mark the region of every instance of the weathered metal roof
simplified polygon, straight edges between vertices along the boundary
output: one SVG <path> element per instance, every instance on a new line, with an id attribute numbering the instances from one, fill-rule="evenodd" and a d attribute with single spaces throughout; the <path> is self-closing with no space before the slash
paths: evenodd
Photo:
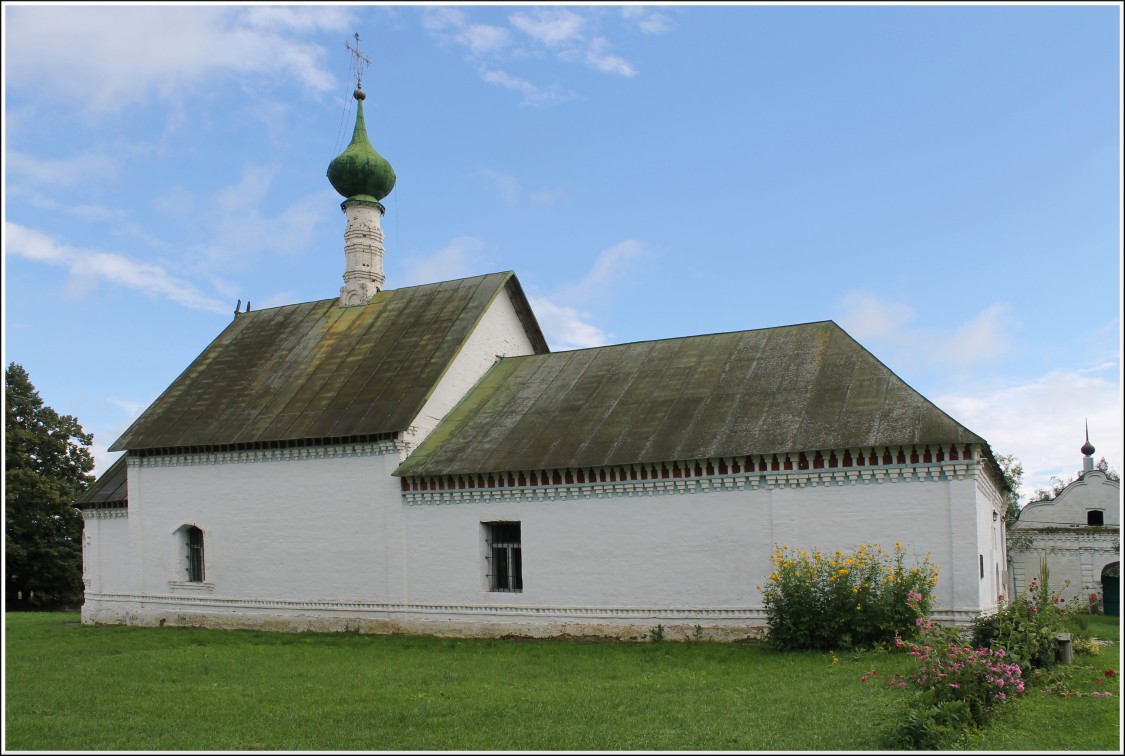
<path id="1" fill-rule="evenodd" d="M 240 314 L 109 449 L 113 451 L 235 445 L 375 435 L 403 431 L 417 415 L 490 304 L 506 290 L 538 352 L 548 349 L 514 273 L 504 272 L 439 283 L 379 292 L 367 305 L 341 308 L 336 298 Z"/>
<path id="2" fill-rule="evenodd" d="M 983 443 L 983 439 L 956 422 L 895 375 L 832 321 L 639 343 L 503 359 L 497 363 L 394 473 L 401 476 L 413 476 L 587 467 L 816 450 L 927 443 Z"/>
<path id="3" fill-rule="evenodd" d="M 75 505 L 79 509 L 100 504 L 123 503 L 127 501 L 127 455 L 122 455 L 76 500 Z"/>

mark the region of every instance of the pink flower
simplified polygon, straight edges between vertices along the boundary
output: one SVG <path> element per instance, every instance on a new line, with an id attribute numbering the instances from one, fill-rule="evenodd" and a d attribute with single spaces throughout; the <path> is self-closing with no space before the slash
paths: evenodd
<path id="1" fill-rule="evenodd" d="M 949 683 L 949 687 L 956 689 L 960 688 L 960 685 L 956 683 Z"/>

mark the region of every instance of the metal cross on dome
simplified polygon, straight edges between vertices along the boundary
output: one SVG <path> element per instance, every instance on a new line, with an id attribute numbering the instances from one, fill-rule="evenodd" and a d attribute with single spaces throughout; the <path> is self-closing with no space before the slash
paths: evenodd
<path id="1" fill-rule="evenodd" d="M 371 60 L 360 53 L 359 47 L 360 41 L 360 36 L 357 31 L 354 35 L 356 46 L 353 48 L 350 43 L 345 43 L 345 48 L 355 56 L 356 73 L 357 81 L 357 89 L 362 89 L 362 69 L 364 64 L 371 66 Z"/>

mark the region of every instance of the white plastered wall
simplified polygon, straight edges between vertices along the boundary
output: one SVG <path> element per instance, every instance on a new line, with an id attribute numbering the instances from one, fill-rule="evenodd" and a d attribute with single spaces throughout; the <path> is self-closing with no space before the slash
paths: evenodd
<path id="1" fill-rule="evenodd" d="M 450 504 L 406 504 L 392 474 L 399 455 L 392 449 L 352 456 L 339 453 L 252 462 L 195 459 L 188 466 L 150 462 L 130 468 L 130 496 L 145 501 L 144 513 L 129 512 L 129 543 L 142 567 L 140 589 L 133 595 L 89 595 L 86 621 L 280 628 L 400 630 L 457 634 L 605 634 L 634 637 L 659 623 L 684 635 L 695 625 L 744 633 L 765 625 L 758 586 L 768 577 L 774 544 L 804 549 L 843 550 L 878 543 L 889 551 L 900 541 L 912 559 L 928 555 L 941 569 L 935 604 L 940 617 L 965 622 L 980 610 L 976 485 L 971 474 L 965 478 L 681 493 L 517 501 L 494 498 Z M 482 522 L 521 522 L 524 591 L 517 593 L 487 591 Z M 187 523 L 204 530 L 206 574 L 203 584 L 183 583 L 183 553 L 175 532 Z"/>
<path id="2" fill-rule="evenodd" d="M 979 610 L 975 497 L 972 479 L 758 490 L 566 500 L 415 505 L 407 507 L 408 581 L 411 600 L 418 603 L 475 604 L 582 610 L 614 607 L 760 609 L 762 599 L 756 586 L 765 582 L 771 570 L 770 557 L 775 545 L 798 549 L 845 550 L 877 543 L 890 552 L 899 541 L 911 557 L 930 556 L 941 568 L 935 604 L 951 618 L 962 619 Z M 524 588 L 522 593 L 487 592 L 481 522 L 518 520 L 521 524 Z"/>

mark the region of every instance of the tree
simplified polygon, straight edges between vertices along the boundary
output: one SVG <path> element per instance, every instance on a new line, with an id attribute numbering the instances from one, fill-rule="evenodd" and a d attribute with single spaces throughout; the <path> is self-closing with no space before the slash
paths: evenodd
<path id="1" fill-rule="evenodd" d="M 5 373 L 5 526 L 7 609 L 53 608 L 80 605 L 83 592 L 81 558 L 83 524 L 80 512 L 72 504 L 92 481 L 93 459 L 89 450 L 93 437 L 85 432 L 73 416 L 60 414 L 43 403 L 23 366 L 11 362 Z"/>
<path id="2" fill-rule="evenodd" d="M 995 455 L 1004 478 L 1010 490 L 1005 496 L 1005 524 L 1007 529 L 1011 528 L 1017 519 L 1019 512 L 1020 489 L 1024 473 L 1021 461 L 1013 455 Z"/>

